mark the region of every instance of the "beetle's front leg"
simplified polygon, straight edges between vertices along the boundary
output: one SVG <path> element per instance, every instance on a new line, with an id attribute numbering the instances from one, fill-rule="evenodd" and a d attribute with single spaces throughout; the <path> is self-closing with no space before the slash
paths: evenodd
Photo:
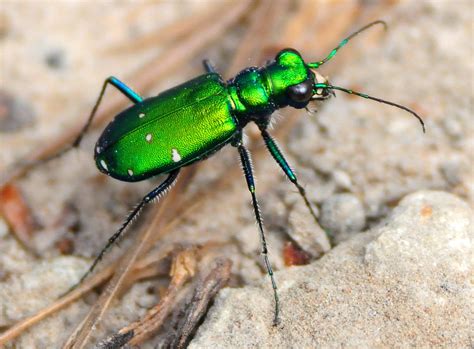
<path id="1" fill-rule="evenodd" d="M 128 86 L 117 78 L 113 76 L 111 76 L 105 80 L 98 98 L 92 110 L 86 123 L 74 142 L 72 143 L 72 147 L 77 147 L 80 143 L 83 137 L 87 131 L 91 124 L 104 95 L 107 85 L 110 84 L 115 87 L 135 104 L 140 102 L 144 99 L 134 91 Z M 70 150 L 66 148 L 64 151 Z"/>
<path id="2" fill-rule="evenodd" d="M 300 195 L 303 199 L 307 207 L 317 224 L 319 224 L 318 221 L 317 216 L 309 200 L 306 195 L 305 189 L 300 185 L 296 176 L 296 175 L 288 163 L 283 154 L 280 150 L 276 142 L 267 131 L 265 126 L 259 125 L 260 130 L 265 143 L 267 148 L 274 159 L 278 164 L 281 168 L 289 180 L 294 184 L 298 191 Z M 332 237 L 330 234 L 326 232 L 330 241 Z"/>

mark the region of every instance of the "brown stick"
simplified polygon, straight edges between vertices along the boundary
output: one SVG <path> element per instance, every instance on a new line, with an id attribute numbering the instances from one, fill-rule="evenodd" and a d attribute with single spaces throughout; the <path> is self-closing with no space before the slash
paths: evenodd
<path id="1" fill-rule="evenodd" d="M 225 258 L 221 258 L 216 261 L 216 265 L 206 276 L 202 282 L 197 287 L 194 292 L 194 294 L 183 320 L 180 324 L 177 331 L 176 336 L 171 343 L 171 348 L 185 348 L 192 337 L 200 321 L 206 313 L 210 303 L 216 295 L 219 290 L 226 285 L 230 278 L 231 272 L 231 260 Z M 136 344 L 132 340 L 129 344 Z"/>
<path id="2" fill-rule="evenodd" d="M 133 331 L 134 336 L 129 342 L 130 345 L 140 344 L 153 335 L 163 324 L 165 320 L 182 297 L 177 297 L 185 283 L 194 276 L 196 272 L 197 262 L 196 250 L 186 250 L 179 254 L 175 260 L 172 267 L 172 278 L 170 284 L 166 293 L 157 305 L 148 311 L 147 315 L 142 319 L 120 330 L 118 334 L 124 334 Z"/>

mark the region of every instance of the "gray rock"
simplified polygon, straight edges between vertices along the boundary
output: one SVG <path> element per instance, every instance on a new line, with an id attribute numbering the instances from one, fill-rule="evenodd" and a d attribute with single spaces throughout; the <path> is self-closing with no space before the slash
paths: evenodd
<path id="1" fill-rule="evenodd" d="M 365 233 L 359 234 L 341 244 L 315 263 L 302 267 L 293 267 L 275 274 L 280 287 L 281 305 L 281 325 L 272 328 L 273 306 L 270 287 L 264 279 L 261 288 L 224 289 L 220 294 L 189 348 L 211 348 L 216 347 L 237 348 L 380 347 L 439 347 L 464 348 L 472 345 L 472 321 L 474 288 L 470 280 L 473 274 L 473 212 L 467 204 L 453 195 L 442 192 L 422 191 L 410 195 L 403 199 L 385 223 Z"/>
<path id="2" fill-rule="evenodd" d="M 366 246 L 365 261 L 372 270 L 385 270 L 390 269 L 401 274 L 426 273 L 434 273 L 449 275 L 455 273 L 465 273 L 473 266 L 473 240 L 472 213 L 469 209 L 469 206 L 452 195 L 442 192 L 427 192 L 423 191 L 407 196 L 394 211 L 390 221 L 384 226 L 377 229 L 381 234 Z"/>

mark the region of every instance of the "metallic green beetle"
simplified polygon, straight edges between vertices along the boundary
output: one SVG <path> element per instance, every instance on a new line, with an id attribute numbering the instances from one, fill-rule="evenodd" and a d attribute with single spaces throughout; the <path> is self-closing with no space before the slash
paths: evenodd
<path id="1" fill-rule="evenodd" d="M 298 191 L 315 219 L 315 214 L 295 174 L 267 130 L 273 112 L 282 107 L 305 108 L 310 101 L 325 99 L 338 90 L 401 108 L 413 114 L 424 124 L 417 114 L 403 106 L 340 87 L 334 86 L 314 70 L 332 58 L 351 38 L 375 24 L 386 24 L 380 20 L 367 25 L 345 39 L 322 61 L 307 63 L 295 49 L 285 49 L 278 53 L 275 59 L 263 67 L 249 67 L 226 83 L 207 60 L 203 62 L 207 73 L 164 92 L 155 97 L 144 99 L 115 77 L 108 78 L 104 83 L 99 97 L 83 130 L 74 144 L 78 145 L 91 122 L 102 99 L 106 87 L 110 82 L 135 104 L 122 112 L 106 127 L 98 141 L 95 150 L 95 160 L 100 171 L 119 180 L 131 182 L 139 181 L 161 174 L 168 174 L 167 178 L 156 188 L 143 198 L 103 249 L 81 281 L 88 275 L 133 219 L 145 205 L 165 192 L 174 183 L 181 168 L 206 158 L 227 144 L 231 144 L 238 149 L 248 188 L 250 192 L 262 242 L 262 255 L 273 286 L 275 302 L 274 324 L 278 321 L 279 305 L 276 285 L 268 258 L 264 231 L 258 207 L 249 153 L 242 143 L 242 130 L 250 122 L 255 122 L 258 126 L 269 152 Z"/>

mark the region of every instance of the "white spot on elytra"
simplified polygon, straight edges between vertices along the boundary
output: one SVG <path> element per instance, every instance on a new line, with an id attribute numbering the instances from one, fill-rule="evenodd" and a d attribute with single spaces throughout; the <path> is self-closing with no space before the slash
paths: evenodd
<path id="1" fill-rule="evenodd" d="M 97 146 L 96 149 L 96 153 L 99 154 L 101 153 L 102 149 L 100 146 Z"/>
<path id="2" fill-rule="evenodd" d="M 104 170 L 107 171 L 108 171 L 108 168 L 106 163 L 103 159 L 99 161 L 101 162 L 100 163 Z"/>
<path id="3" fill-rule="evenodd" d="M 129 176 L 133 176 L 134 173 L 133 172 L 131 169 L 127 169 L 129 170 L 127 171 Z"/>
<path id="4" fill-rule="evenodd" d="M 146 116 L 145 115 L 144 113 L 140 113 L 138 116 L 140 117 L 138 118 L 142 118 Z"/>
<path id="5" fill-rule="evenodd" d="M 148 143 L 150 143 L 152 139 L 152 134 L 150 133 L 148 133 L 145 138 Z"/>
<path id="6" fill-rule="evenodd" d="M 175 162 L 179 162 L 181 159 L 181 157 L 177 149 L 173 148 L 172 151 L 172 160 Z"/>

